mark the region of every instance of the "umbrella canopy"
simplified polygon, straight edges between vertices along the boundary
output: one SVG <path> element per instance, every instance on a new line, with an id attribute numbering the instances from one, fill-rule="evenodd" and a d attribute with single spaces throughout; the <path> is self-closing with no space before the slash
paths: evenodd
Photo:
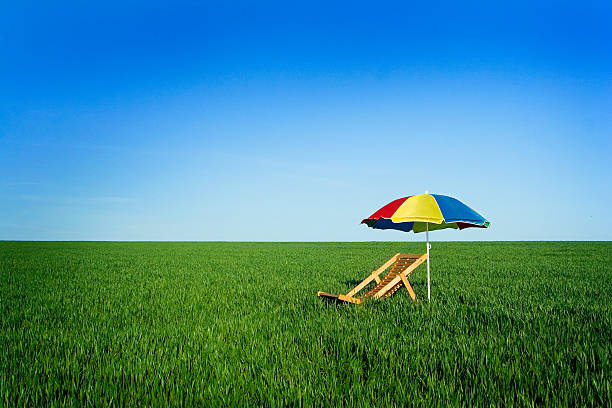
<path id="1" fill-rule="evenodd" d="M 427 238 L 427 276 L 428 300 L 430 300 L 430 263 L 429 254 L 430 250 L 429 237 L 429 231 L 449 228 L 462 229 L 471 227 L 488 228 L 491 223 L 475 211 L 455 198 L 443 195 L 431 194 L 427 193 L 397 199 L 384 206 L 362 222 L 372 228 L 379 229 L 393 229 L 407 232 L 411 231 L 415 233 L 426 232 Z"/>
<path id="2" fill-rule="evenodd" d="M 448 196 L 435 194 L 421 194 L 397 199 L 384 206 L 361 222 L 375 229 L 394 229 L 407 232 L 411 231 L 415 233 L 448 228 L 461 229 L 472 227 L 487 228 L 490 224 L 487 220 L 475 211 L 457 199 Z"/>

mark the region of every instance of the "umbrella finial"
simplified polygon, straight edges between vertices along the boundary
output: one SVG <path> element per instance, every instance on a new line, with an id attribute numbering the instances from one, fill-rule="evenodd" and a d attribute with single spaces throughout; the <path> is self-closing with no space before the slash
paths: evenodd
<path id="1" fill-rule="evenodd" d="M 429 190 L 425 190 L 425 194 L 429 194 Z"/>

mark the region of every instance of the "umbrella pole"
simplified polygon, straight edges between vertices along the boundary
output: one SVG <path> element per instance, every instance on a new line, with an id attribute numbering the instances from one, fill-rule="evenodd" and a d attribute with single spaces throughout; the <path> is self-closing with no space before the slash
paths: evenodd
<path id="1" fill-rule="evenodd" d="M 429 252 L 430 248 L 428 236 L 428 223 L 426 223 L 426 238 L 427 244 L 426 242 L 427 248 L 427 279 L 428 299 L 428 303 L 430 300 L 430 267 Z"/>

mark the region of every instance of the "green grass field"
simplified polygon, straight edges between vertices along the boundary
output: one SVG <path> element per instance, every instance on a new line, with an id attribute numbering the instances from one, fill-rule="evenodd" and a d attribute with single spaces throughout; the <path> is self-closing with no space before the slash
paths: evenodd
<path id="1" fill-rule="evenodd" d="M 612 396 L 612 243 L 432 243 L 432 304 L 426 302 L 426 270 L 423 264 L 410 279 L 421 302 L 414 304 L 404 289 L 390 299 L 358 305 L 332 305 L 316 297 L 317 290 L 343 294 L 396 252 L 421 253 L 424 243 L 75 243 L 0 242 L 0 400 L 3 406 L 86 405 L 133 405 L 276 406 L 286 405 L 369 406 L 536 406 L 611 406 Z"/>

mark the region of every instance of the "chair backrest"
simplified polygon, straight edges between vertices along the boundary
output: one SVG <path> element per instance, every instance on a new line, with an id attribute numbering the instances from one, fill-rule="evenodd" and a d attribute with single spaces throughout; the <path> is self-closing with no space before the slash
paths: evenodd
<path id="1" fill-rule="evenodd" d="M 388 272 L 382 280 L 378 283 L 369 291 L 365 295 L 365 297 L 369 297 L 373 296 L 386 286 L 398 276 L 398 274 L 403 272 L 419 259 L 423 255 L 407 254 L 400 254 L 390 268 Z M 402 281 L 401 280 L 382 296 L 384 297 L 388 297 L 395 293 L 402 285 Z M 405 276 L 408 277 L 412 271 Z"/>
<path id="2" fill-rule="evenodd" d="M 396 274 L 402 272 L 419 259 L 423 255 L 409 254 L 400 254 L 394 264 L 390 267 L 389 273 L 394 273 Z"/>

